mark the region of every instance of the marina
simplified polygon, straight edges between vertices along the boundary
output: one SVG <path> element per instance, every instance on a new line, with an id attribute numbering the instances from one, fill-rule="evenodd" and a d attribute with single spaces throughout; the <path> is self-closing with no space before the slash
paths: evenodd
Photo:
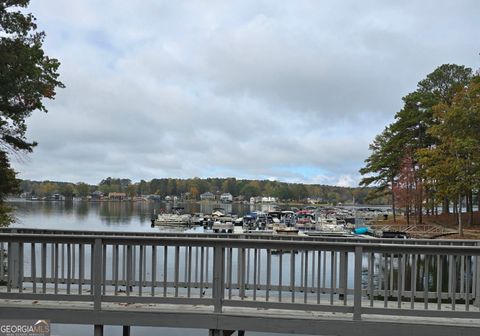
<path id="1" fill-rule="evenodd" d="M 379 209 L 362 208 L 357 211 L 354 207 L 335 207 L 327 206 L 315 207 L 311 206 L 301 209 L 295 208 L 283 211 L 278 205 L 269 205 L 267 209 L 263 211 L 259 210 L 246 212 L 243 216 L 230 212 L 224 207 L 214 207 L 209 214 L 202 213 L 184 214 L 184 207 L 171 207 L 171 213 L 154 214 L 151 220 L 152 226 L 183 226 L 192 227 L 197 226 L 201 227 L 207 232 L 211 231 L 215 233 L 236 233 L 260 231 L 264 234 L 310 235 L 315 236 L 327 235 L 334 236 L 367 235 L 378 237 L 388 236 L 395 232 L 397 236 L 407 238 L 411 235 L 422 235 L 422 237 L 444 234 L 446 232 L 440 228 L 423 226 L 423 228 L 413 226 L 403 227 L 381 224 L 381 219 L 387 219 L 390 214 L 389 208 Z"/>

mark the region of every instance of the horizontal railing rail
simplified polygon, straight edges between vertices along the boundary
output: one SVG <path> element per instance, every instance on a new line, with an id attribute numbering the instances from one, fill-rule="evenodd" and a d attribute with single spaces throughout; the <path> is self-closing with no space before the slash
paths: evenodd
<path id="1" fill-rule="evenodd" d="M 478 246 L 478 240 L 446 239 L 409 239 L 387 238 L 380 238 L 361 236 L 330 236 L 288 235 L 283 235 L 258 232 L 260 233 L 220 233 L 204 232 L 194 233 L 172 232 L 138 232 L 100 231 L 68 230 L 48 229 L 26 228 L 0 228 L 0 233 L 14 233 L 49 234 L 56 234 L 82 236 L 131 236 L 154 237 L 176 237 L 181 238 L 196 237 L 240 239 L 251 239 L 292 241 L 316 241 L 347 242 L 354 243 L 358 242 L 365 243 L 375 243 L 394 244 L 401 245 L 405 244 L 412 245 L 429 245 Z"/>
<path id="2" fill-rule="evenodd" d="M 65 301 L 70 302 L 93 302 L 93 309 L 100 311 L 107 305 L 111 309 L 120 304 L 144 304 L 153 309 L 155 305 L 173 304 L 180 305 L 201 305 L 211 307 L 214 312 L 221 313 L 224 307 L 233 307 L 336 312 L 351 314 L 353 319 L 360 319 L 363 314 L 471 318 L 480 316 L 480 248 L 477 242 L 442 244 L 420 244 L 414 240 L 364 240 L 360 239 L 336 241 L 331 239 L 268 239 L 264 236 L 252 238 L 245 235 L 171 235 L 92 233 L 78 235 L 71 231 L 57 231 L 46 234 L 34 230 L 17 233 L 2 230 L 0 234 L 0 299 Z"/>

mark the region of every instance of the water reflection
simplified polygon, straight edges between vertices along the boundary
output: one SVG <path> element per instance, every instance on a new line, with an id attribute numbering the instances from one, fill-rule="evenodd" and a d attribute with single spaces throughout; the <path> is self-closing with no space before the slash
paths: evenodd
<path id="1" fill-rule="evenodd" d="M 151 231 L 168 230 L 172 232 L 172 228 L 150 228 L 151 219 L 154 214 L 164 212 L 171 212 L 173 207 L 183 207 L 184 213 L 210 213 L 217 207 L 223 208 L 227 212 L 242 216 L 251 211 L 268 210 L 272 206 L 264 205 L 251 206 L 247 204 L 225 204 L 213 202 L 195 202 L 183 203 L 161 202 L 41 202 L 19 201 L 10 203 L 15 209 L 17 221 L 13 226 L 22 227 L 53 229 L 118 230 L 123 231 Z M 184 232 L 185 228 L 179 228 L 175 230 Z"/>

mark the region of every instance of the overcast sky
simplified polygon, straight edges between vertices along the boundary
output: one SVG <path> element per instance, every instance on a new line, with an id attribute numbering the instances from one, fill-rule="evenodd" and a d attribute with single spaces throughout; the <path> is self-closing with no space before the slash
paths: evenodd
<path id="1" fill-rule="evenodd" d="M 158 177 L 230 177 L 355 186 L 360 178 L 358 171 L 369 154 L 368 145 L 402 107 L 401 97 L 415 89 L 416 83 L 443 63 L 461 64 L 477 69 L 480 65 L 480 0 L 428 1 L 244 1 L 172 1 L 144 0 L 140 2 L 120 0 L 31 0 L 30 10 L 37 18 L 39 27 L 47 33 L 45 48 L 48 55 L 60 59 L 61 80 L 67 87 L 59 91 L 55 101 L 47 102 L 49 113 L 34 113 L 28 123 L 28 138 L 39 143 L 33 154 L 13 163 L 20 178 L 95 183 L 108 176 L 129 178 L 136 181 Z"/>

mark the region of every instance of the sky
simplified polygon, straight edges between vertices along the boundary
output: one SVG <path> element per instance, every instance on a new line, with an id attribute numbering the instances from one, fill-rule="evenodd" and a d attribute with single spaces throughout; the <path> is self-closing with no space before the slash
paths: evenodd
<path id="1" fill-rule="evenodd" d="M 372 1 L 282 1 L 242 0 L 238 1 L 80 0 L 32 0 L 29 9 L 36 17 L 39 28 L 47 33 L 44 48 L 48 56 L 60 59 L 60 78 L 67 88 L 58 90 L 55 100 L 46 102 L 49 113 L 36 112 L 29 118 L 27 137 L 39 143 L 32 154 L 13 160 L 13 165 L 23 179 L 97 183 L 109 176 L 135 180 L 156 178 L 229 177 L 349 186 L 356 186 L 362 176 L 358 173 L 369 153 L 368 146 L 402 107 L 402 97 L 415 89 L 417 83 L 441 64 L 453 63 L 479 69 L 480 2 L 476 0 Z"/>

